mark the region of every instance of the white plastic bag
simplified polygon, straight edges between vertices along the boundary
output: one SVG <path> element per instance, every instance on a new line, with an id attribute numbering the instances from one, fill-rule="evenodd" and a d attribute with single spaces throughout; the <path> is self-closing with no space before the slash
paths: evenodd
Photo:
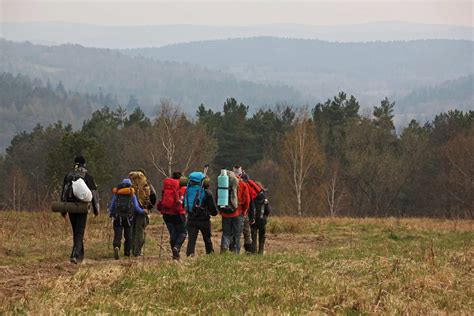
<path id="1" fill-rule="evenodd" d="M 86 202 L 91 202 L 92 200 L 92 193 L 90 189 L 88 187 L 85 182 L 82 178 L 77 179 L 79 180 L 73 181 L 72 182 L 72 187 L 74 196 L 81 201 Z"/>

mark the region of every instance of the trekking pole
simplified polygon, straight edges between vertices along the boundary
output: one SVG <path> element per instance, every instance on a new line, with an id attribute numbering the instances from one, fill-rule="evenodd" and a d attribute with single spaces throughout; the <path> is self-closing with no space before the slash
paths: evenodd
<path id="1" fill-rule="evenodd" d="M 64 225 L 65 223 L 64 228 L 64 249 L 66 256 L 68 252 L 67 247 L 67 220 L 65 216 L 64 219 Z"/>
<path id="2" fill-rule="evenodd" d="M 143 254 L 142 258 L 143 256 L 143 262 L 145 262 L 145 252 L 146 236 L 146 232 L 144 229 L 144 234 L 143 247 L 142 256 Z"/>
<path id="3" fill-rule="evenodd" d="M 109 228 L 108 230 L 108 243 L 107 247 L 109 251 L 110 250 L 111 242 L 111 231 Z M 111 222 L 112 230 L 113 230 L 114 229 L 113 224 L 113 218 Z"/>
<path id="4" fill-rule="evenodd" d="M 205 178 L 207 175 L 208 170 L 209 168 L 209 164 L 206 164 L 204 167 L 204 171 L 203 172 Z"/>
<path id="5" fill-rule="evenodd" d="M 163 220 L 162 225 L 161 233 L 160 242 L 159 258 L 160 261 L 161 259 L 161 254 L 163 246 L 162 245 L 163 241 L 164 227 L 165 224 Z"/>

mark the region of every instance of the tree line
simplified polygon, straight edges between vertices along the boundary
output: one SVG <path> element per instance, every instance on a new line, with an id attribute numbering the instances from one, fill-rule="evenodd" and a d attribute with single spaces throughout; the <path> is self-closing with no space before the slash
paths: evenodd
<path id="1" fill-rule="evenodd" d="M 204 164 L 211 162 L 211 176 L 214 181 L 220 168 L 242 165 L 251 178 L 261 181 L 266 187 L 276 214 L 336 216 L 398 216 L 473 217 L 474 195 L 474 112 L 451 111 L 437 115 L 432 121 L 421 124 L 415 120 L 397 135 L 393 122 L 394 103 L 386 98 L 374 109 L 370 116 L 362 116 L 359 111 L 360 105 L 356 98 L 342 93 L 311 108 L 280 105 L 249 112 L 249 106 L 229 97 L 220 112 L 200 104 L 193 118 L 167 100 L 160 102 L 155 118 L 150 118 L 137 106 L 132 112 L 120 107 L 113 109 L 106 106 L 95 111 L 78 130 L 59 122 L 45 127 L 38 125 L 30 132 L 16 134 L 0 161 L 1 189 L 1 209 L 35 210 L 47 209 L 52 200 L 57 199 L 64 174 L 70 169 L 75 155 L 82 154 L 87 158 L 87 166 L 95 178 L 104 203 L 109 200 L 111 190 L 131 169 L 144 168 L 159 191 L 161 180 L 176 170 L 186 173 L 201 169 Z"/>

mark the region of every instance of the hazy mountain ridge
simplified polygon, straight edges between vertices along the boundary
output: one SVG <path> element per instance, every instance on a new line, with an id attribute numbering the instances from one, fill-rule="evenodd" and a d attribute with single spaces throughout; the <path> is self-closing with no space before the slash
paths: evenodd
<path id="1" fill-rule="evenodd" d="M 67 87 L 75 91 L 87 93 L 98 93 L 99 89 L 117 96 L 120 103 L 125 104 L 131 94 L 136 95 L 144 109 L 149 111 L 163 98 L 167 98 L 180 105 L 186 110 L 194 111 L 195 107 L 201 103 L 214 107 L 219 107 L 227 97 L 236 97 L 243 102 L 257 106 L 269 105 L 278 102 L 301 102 L 301 97 L 294 89 L 281 85 L 265 85 L 237 79 L 232 75 L 217 71 L 213 71 L 200 66 L 174 62 L 166 62 L 156 61 L 146 58 L 127 56 L 118 51 L 107 49 L 88 48 L 78 45 L 44 46 L 0 40 L 0 71 L 16 74 L 20 73 L 35 78 L 39 78 L 45 82 L 49 79 L 54 84 L 60 81 Z"/>
<path id="2" fill-rule="evenodd" d="M 385 95 L 397 101 L 417 90 L 439 85 L 447 81 L 474 74 L 474 42 L 462 40 L 430 40 L 354 43 L 335 43 L 317 40 L 288 39 L 268 37 L 255 38 L 206 41 L 172 45 L 158 48 L 149 48 L 122 50 L 133 56 L 145 56 L 150 58 L 195 64 L 231 73 L 242 79 L 265 83 L 278 82 L 289 85 L 297 89 L 309 100 L 325 98 L 341 90 L 357 95 L 364 105 L 370 106 L 378 103 Z M 426 103 L 409 105 L 415 113 L 435 114 L 439 110 L 432 111 Z M 416 101 L 412 98 L 405 101 Z"/>
<path id="3" fill-rule="evenodd" d="M 474 28 L 470 27 L 399 22 L 377 22 L 352 25 L 330 26 L 321 26 L 290 24 L 278 24 L 239 26 L 182 25 L 109 26 L 69 23 L 52 22 L 6 23 L 0 24 L 1 36 L 7 39 L 17 41 L 30 41 L 41 44 L 53 44 L 76 43 L 90 47 L 113 48 L 131 48 L 161 46 L 176 43 L 209 40 L 215 40 L 231 38 L 268 36 L 350 42 L 432 39 L 455 39 L 474 40 Z"/>

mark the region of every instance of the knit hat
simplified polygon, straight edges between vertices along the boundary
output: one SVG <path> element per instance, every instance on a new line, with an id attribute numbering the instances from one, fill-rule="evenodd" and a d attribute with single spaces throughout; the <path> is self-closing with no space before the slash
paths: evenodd
<path id="1" fill-rule="evenodd" d="M 85 165 L 86 161 L 84 157 L 81 155 L 79 156 L 77 156 L 74 161 L 75 164 L 78 164 L 82 166 Z"/>
<path id="2" fill-rule="evenodd" d="M 246 182 L 248 182 L 249 178 L 249 176 L 245 173 L 244 173 L 240 176 L 242 177 L 240 178 Z"/>
<path id="3" fill-rule="evenodd" d="M 181 178 L 182 174 L 181 172 L 177 171 L 176 171 L 172 173 L 172 178 L 178 180 Z"/>

